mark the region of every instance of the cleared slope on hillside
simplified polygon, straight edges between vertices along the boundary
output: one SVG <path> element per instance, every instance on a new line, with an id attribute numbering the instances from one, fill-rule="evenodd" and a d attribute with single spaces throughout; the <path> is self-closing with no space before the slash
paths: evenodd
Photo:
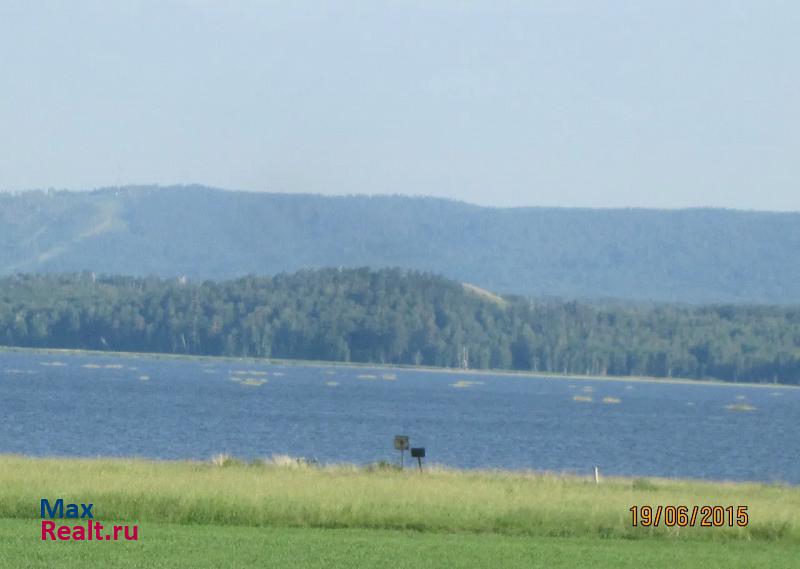
<path id="1" fill-rule="evenodd" d="M 88 270 L 107 273 L 220 279 L 252 274 L 268 274 L 326 266 L 393 266 L 432 271 L 500 293 L 588 298 L 618 298 L 697 302 L 800 303 L 800 215 L 719 210 L 599 210 L 531 208 L 496 209 L 431 198 L 293 195 L 228 192 L 200 187 L 108 189 L 90 193 L 50 192 L 0 196 L 0 274 L 41 271 L 58 272 Z"/>

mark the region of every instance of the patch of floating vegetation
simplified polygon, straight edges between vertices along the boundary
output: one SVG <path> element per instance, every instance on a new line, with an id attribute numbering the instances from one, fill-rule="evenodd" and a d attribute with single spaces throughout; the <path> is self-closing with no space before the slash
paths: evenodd
<path id="1" fill-rule="evenodd" d="M 81 366 L 82 368 L 91 369 L 99 369 L 103 366 L 98 365 L 100 364 L 88 363 L 90 364 L 85 364 Z"/>
<path id="2" fill-rule="evenodd" d="M 329 381 L 325 382 L 325 385 L 331 387 L 335 387 L 339 385 L 339 383 L 335 381 Z"/>
<path id="3" fill-rule="evenodd" d="M 574 396 L 573 397 L 573 401 L 580 402 L 592 402 L 592 399 L 593 400 L 591 396 L 586 396 L 576 395 Z"/>
<path id="4" fill-rule="evenodd" d="M 452 387 L 457 388 L 469 388 L 476 385 L 482 385 L 485 383 L 480 381 L 460 380 L 451 384 Z"/>
<path id="5" fill-rule="evenodd" d="M 358 379 L 367 380 L 372 380 L 377 379 L 377 376 L 372 374 L 360 374 L 356 376 Z"/>
<path id="6" fill-rule="evenodd" d="M 241 380 L 239 384 L 246 386 L 254 386 L 252 387 L 260 386 L 268 382 L 266 381 L 268 380 L 262 379 L 246 378 L 248 379 Z"/>
<path id="7" fill-rule="evenodd" d="M 396 380 L 398 376 L 394 373 L 386 373 L 381 376 L 383 380 L 392 381 Z"/>
<path id="8" fill-rule="evenodd" d="M 737 404 L 726 405 L 725 408 L 730 411 L 741 412 L 748 412 L 756 410 L 756 407 L 745 403 L 739 403 Z"/>
<path id="9" fill-rule="evenodd" d="M 140 377 L 139 375 L 139 380 L 142 381 L 148 381 L 150 380 L 150 376 L 146 375 L 141 375 Z"/>
<path id="10" fill-rule="evenodd" d="M 602 402 L 606 404 L 619 404 L 621 401 L 621 399 L 615 397 L 607 396 L 602 399 Z"/>
<path id="11" fill-rule="evenodd" d="M 53 362 L 40 362 L 40 365 L 48 367 L 63 367 L 67 366 L 67 364 L 63 362 L 57 361 Z"/>

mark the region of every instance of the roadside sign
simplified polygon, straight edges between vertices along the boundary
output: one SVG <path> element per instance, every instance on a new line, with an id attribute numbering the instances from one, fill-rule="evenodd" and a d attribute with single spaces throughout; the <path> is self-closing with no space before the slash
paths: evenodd
<path id="1" fill-rule="evenodd" d="M 422 459 L 426 456 L 426 452 L 424 447 L 416 447 L 410 449 L 412 458 L 417 458 L 420 472 L 422 472 Z"/>
<path id="2" fill-rule="evenodd" d="M 394 448 L 400 451 L 401 454 L 400 467 L 402 469 L 404 465 L 404 452 L 409 449 L 409 437 L 405 435 L 396 435 L 394 439 Z"/>

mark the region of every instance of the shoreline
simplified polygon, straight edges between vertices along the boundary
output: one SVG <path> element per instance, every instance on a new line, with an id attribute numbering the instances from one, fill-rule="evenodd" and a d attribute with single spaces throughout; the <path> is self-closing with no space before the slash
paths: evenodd
<path id="1" fill-rule="evenodd" d="M 246 459 L 222 453 L 204 459 L 192 458 L 159 458 L 143 456 L 124 456 L 102 455 L 85 456 L 52 454 L 36 455 L 0 452 L 0 464 L 14 462 L 37 463 L 43 465 L 54 463 L 81 465 L 149 466 L 157 468 L 186 467 L 191 469 L 208 470 L 232 468 L 249 469 L 270 469 L 307 470 L 325 473 L 377 474 L 382 472 L 393 475 L 414 477 L 418 476 L 417 467 L 412 464 L 401 469 L 394 464 L 385 464 L 381 461 L 366 463 L 338 462 L 308 463 L 304 458 L 287 455 L 274 455 L 266 458 Z M 466 468 L 431 462 L 425 464 L 425 475 L 458 476 L 526 481 L 547 480 L 596 486 L 594 474 L 582 474 L 574 470 L 550 470 L 495 468 L 488 467 Z M 636 475 L 604 474 L 600 471 L 599 485 L 606 485 L 627 487 L 642 482 L 664 488 L 673 485 L 738 489 L 746 487 L 777 488 L 800 490 L 800 484 L 779 480 L 770 481 L 758 480 L 712 479 L 688 477 L 668 477 L 656 475 Z"/>
<path id="2" fill-rule="evenodd" d="M 335 367 L 348 369 L 361 369 L 368 368 L 389 370 L 394 369 L 407 371 L 485 376 L 524 377 L 557 380 L 600 381 L 689 385 L 726 386 L 747 388 L 800 389 L 800 385 L 780 383 L 735 382 L 716 379 L 699 379 L 671 377 L 594 375 L 588 374 L 565 374 L 553 372 L 540 372 L 498 369 L 467 369 L 405 364 L 391 364 L 292 359 L 176 354 L 157 352 L 132 352 L 61 348 L 36 348 L 9 346 L 0 346 L 0 353 L 21 353 L 75 356 L 96 356 L 179 360 L 247 362 L 257 364 L 313 367 Z"/>

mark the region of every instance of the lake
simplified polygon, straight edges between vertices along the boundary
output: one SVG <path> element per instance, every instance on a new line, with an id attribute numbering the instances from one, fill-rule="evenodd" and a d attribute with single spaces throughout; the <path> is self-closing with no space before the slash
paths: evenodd
<path id="1" fill-rule="evenodd" d="M 248 360 L 159 358 L 148 356 L 109 356 L 0 351 L 0 453 L 76 456 L 134 456 L 167 459 L 207 459 L 220 452 L 249 459 L 281 454 L 333 462 L 369 463 L 381 460 L 397 462 L 400 454 L 393 450 L 393 435 L 408 434 L 412 446 L 426 446 L 428 462 L 456 467 L 549 470 L 591 474 L 596 464 L 608 475 L 682 477 L 800 483 L 799 390 L 767 386 L 661 383 L 441 372 L 404 369 L 273 364 Z"/>

